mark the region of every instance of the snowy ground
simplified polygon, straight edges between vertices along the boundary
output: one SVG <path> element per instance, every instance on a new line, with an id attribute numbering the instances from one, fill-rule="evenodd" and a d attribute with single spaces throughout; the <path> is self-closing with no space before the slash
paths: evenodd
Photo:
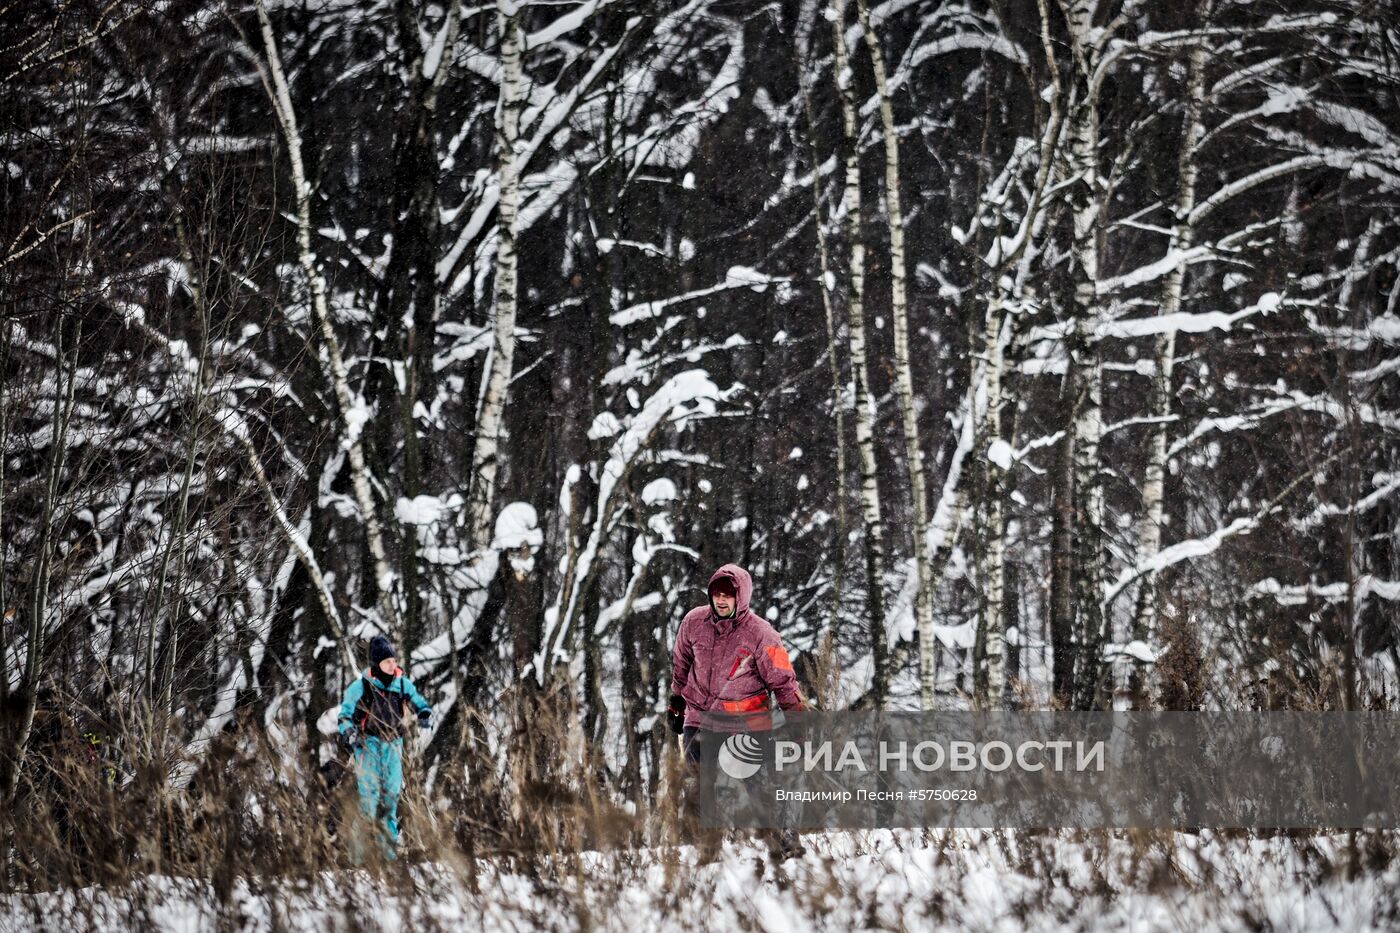
<path id="1" fill-rule="evenodd" d="M 326 873 L 302 884 L 236 881 L 221 916 L 211 885 L 158 877 L 126 891 L 98 890 L 0 898 L 0 929 L 302 930 L 357 929 L 416 931 L 440 929 L 531 930 L 751 930 L 856 929 L 1013 931 L 1086 930 L 1299 931 L 1385 929 L 1400 925 L 1397 867 L 1367 870 L 1348 881 L 1328 867 L 1344 863 L 1345 837 L 1252 840 L 1186 835 L 1090 840 L 966 831 L 876 832 L 806 837 L 807 854 L 775 864 L 760 844 L 727 843 L 718 858 L 699 866 L 694 848 L 651 850 L 605 855 L 595 853 L 512 869 L 488 859 L 477 862 L 475 884 L 465 866 L 419 865 L 407 874 L 374 880 L 366 873 Z"/>

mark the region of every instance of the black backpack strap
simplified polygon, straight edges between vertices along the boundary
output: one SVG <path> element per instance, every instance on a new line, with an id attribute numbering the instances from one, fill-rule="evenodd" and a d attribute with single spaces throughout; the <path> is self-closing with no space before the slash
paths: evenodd
<path id="1" fill-rule="evenodd" d="M 361 730 L 367 734 L 368 730 L 370 713 L 372 709 L 373 694 L 369 691 L 376 689 L 372 678 L 368 676 L 362 676 L 365 684 L 361 697 L 357 705 L 356 711 L 359 716 Z"/>

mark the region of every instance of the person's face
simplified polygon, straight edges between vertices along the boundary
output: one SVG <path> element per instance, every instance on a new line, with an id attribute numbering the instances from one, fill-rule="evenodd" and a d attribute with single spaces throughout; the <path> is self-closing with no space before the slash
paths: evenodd
<path id="1" fill-rule="evenodd" d="M 736 595 L 720 591 L 717 591 L 712 594 L 712 599 L 717 613 L 722 617 L 727 617 L 733 614 L 737 601 Z"/>
<path id="2" fill-rule="evenodd" d="M 396 658 L 391 656 L 382 660 L 379 664 L 380 670 L 386 674 L 390 674 L 394 673 L 397 667 Z"/>

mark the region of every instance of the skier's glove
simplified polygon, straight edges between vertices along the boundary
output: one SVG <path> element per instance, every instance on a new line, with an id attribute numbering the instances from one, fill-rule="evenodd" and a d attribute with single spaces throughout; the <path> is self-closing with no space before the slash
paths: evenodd
<path id="1" fill-rule="evenodd" d="M 670 697 L 667 713 L 669 728 L 678 735 L 683 734 L 686 702 L 682 696 L 674 694 Z"/>
<path id="2" fill-rule="evenodd" d="M 431 711 L 425 710 L 418 713 L 418 719 L 419 727 L 424 730 L 428 730 L 432 728 L 434 722 L 434 718 Z"/>
<path id="3" fill-rule="evenodd" d="M 341 740 L 347 750 L 352 754 L 356 752 L 363 744 L 363 739 L 360 731 L 357 726 L 351 725 L 341 733 Z"/>

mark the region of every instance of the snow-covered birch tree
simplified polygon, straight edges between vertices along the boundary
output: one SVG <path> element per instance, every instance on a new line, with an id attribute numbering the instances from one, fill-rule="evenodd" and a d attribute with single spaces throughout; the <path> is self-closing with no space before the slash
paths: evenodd
<path id="1" fill-rule="evenodd" d="M 911 499 L 914 573 L 916 582 L 915 612 L 920 641 L 920 678 L 921 702 L 924 709 L 934 708 L 936 656 L 932 600 L 932 572 L 927 551 L 928 518 L 922 450 L 910 358 L 909 323 L 904 236 L 904 214 L 901 204 L 898 134 L 883 49 L 872 24 L 867 0 L 857 0 L 858 20 L 869 51 L 879 107 L 884 145 L 884 185 L 886 212 L 889 226 L 891 307 L 896 390 L 903 432 L 905 457 Z"/>
<path id="2" fill-rule="evenodd" d="M 847 0 L 832 0 L 828 13 L 833 28 L 834 76 L 840 102 L 844 144 L 845 181 L 842 206 L 848 243 L 848 277 L 846 295 L 849 346 L 854 384 L 853 403 L 864 534 L 866 600 L 871 650 L 871 697 L 877 709 L 884 705 L 888 691 L 888 635 L 885 622 L 884 588 L 885 568 L 885 533 L 874 437 L 875 403 L 870 387 L 870 367 L 864 311 L 865 291 L 865 250 L 861 200 L 860 136 L 850 51 L 846 39 Z"/>
<path id="3" fill-rule="evenodd" d="M 518 4 L 513 0 L 497 0 L 497 25 L 500 35 L 500 90 L 496 122 L 496 183 L 499 193 L 492 338 L 489 371 L 478 412 L 469 479 L 470 491 L 468 508 L 471 546 L 475 551 L 487 545 L 492 524 L 492 506 L 499 467 L 498 457 L 508 386 L 513 370 L 518 294 L 518 260 L 516 250 L 520 188 L 518 144 L 522 103 L 524 97 L 521 38 Z"/>
<path id="4" fill-rule="evenodd" d="M 316 729 L 381 629 L 442 715 L 428 757 L 443 780 L 482 776 L 481 795 L 513 793 L 513 739 L 531 702 L 559 700 L 592 775 L 636 805 L 661 786 L 670 744 L 662 718 L 674 629 L 718 563 L 743 561 L 756 579 L 755 609 L 781 632 L 808 687 L 835 668 L 846 689 L 829 700 L 890 707 L 1107 706 L 1136 670 L 1131 701 L 1146 707 L 1296 701 L 1340 710 L 1400 697 L 1396 567 L 1398 142 L 1393 23 L 1371 4 L 1304 0 L 1285 10 L 1233 0 L 1205 7 L 1085 0 L 792 2 L 742 10 L 716 0 L 577 0 L 484 5 L 116 4 L 38 0 L 14 7 L 15 40 L 0 50 L 0 594 L 6 747 L 48 741 L 24 720 L 135 710 L 126 751 L 179 783 L 215 748 L 274 730 L 311 765 L 330 750 Z"/>

